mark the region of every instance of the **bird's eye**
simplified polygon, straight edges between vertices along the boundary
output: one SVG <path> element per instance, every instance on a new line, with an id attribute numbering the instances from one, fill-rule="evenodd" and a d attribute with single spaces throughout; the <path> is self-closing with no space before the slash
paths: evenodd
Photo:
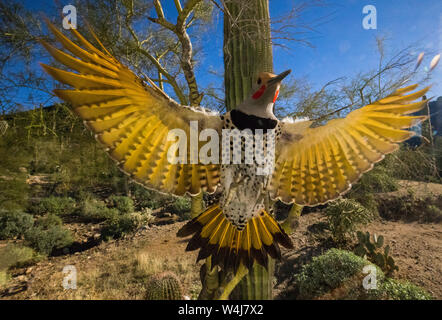
<path id="1" fill-rule="evenodd" d="M 260 85 L 262 81 L 260 77 L 259 79 L 258 77 L 257 84 Z"/>

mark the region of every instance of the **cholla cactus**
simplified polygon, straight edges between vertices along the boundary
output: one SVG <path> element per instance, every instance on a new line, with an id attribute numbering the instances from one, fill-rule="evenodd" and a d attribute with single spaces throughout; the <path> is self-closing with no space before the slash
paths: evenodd
<path id="1" fill-rule="evenodd" d="M 147 286 L 147 300 L 179 300 L 183 299 L 182 289 L 179 280 L 176 275 L 170 272 L 165 272 L 152 276 Z"/>

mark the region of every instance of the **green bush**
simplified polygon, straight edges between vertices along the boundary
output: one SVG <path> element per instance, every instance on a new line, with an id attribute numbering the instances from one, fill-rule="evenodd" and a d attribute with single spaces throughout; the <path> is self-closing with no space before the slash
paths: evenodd
<path id="1" fill-rule="evenodd" d="M 144 208 L 143 210 L 135 212 L 129 214 L 132 220 L 133 220 L 137 227 L 140 227 L 149 223 L 152 222 L 155 218 L 152 214 L 152 209 L 148 208 Z"/>
<path id="2" fill-rule="evenodd" d="M 361 179 L 356 183 L 352 187 L 352 193 L 358 193 L 362 195 L 369 193 L 382 193 L 394 191 L 398 190 L 399 185 L 389 169 L 382 164 L 384 163 L 379 163 L 381 164 L 376 165 L 372 170 L 362 175 Z"/>
<path id="3" fill-rule="evenodd" d="M 121 215 L 115 215 L 110 218 L 106 220 L 101 232 L 102 237 L 106 240 L 119 238 L 126 234 L 131 232 L 136 229 L 137 225 L 136 220 L 129 214 L 125 214 Z"/>
<path id="4" fill-rule="evenodd" d="M 294 277 L 297 294 L 294 298 L 301 299 L 311 299 L 322 298 L 362 300 L 384 299 L 401 300 L 423 300 L 432 299 L 431 295 L 421 288 L 408 282 L 400 281 L 386 277 L 382 270 L 375 265 L 377 289 L 364 289 L 362 283 L 367 274 L 363 272 L 364 267 L 372 263 L 348 251 L 333 248 L 320 256 L 313 258 L 312 262 L 302 267 L 301 272 Z"/>
<path id="5" fill-rule="evenodd" d="M 145 188 L 137 183 L 130 183 L 130 189 L 131 193 L 135 201 L 135 206 L 137 210 L 141 210 L 143 208 L 149 208 L 154 210 L 160 208 L 166 203 L 174 201 L 174 197 L 169 195 L 162 194 L 158 192 L 151 190 Z"/>
<path id="6" fill-rule="evenodd" d="M 418 221 L 426 223 L 431 222 L 438 223 L 442 222 L 442 212 L 440 208 L 442 208 L 442 195 L 434 195 L 430 194 L 425 196 L 417 196 L 415 193 L 410 191 L 408 194 L 399 196 L 391 196 L 387 195 L 383 196 L 378 199 L 379 203 L 378 207 L 379 211 L 379 215 L 385 219 L 390 220 Z"/>
<path id="7" fill-rule="evenodd" d="M 441 208 L 431 204 L 426 206 L 426 220 L 429 222 L 441 222 L 442 220 L 442 212 Z"/>
<path id="8" fill-rule="evenodd" d="M 108 198 L 109 203 L 111 207 L 118 209 L 121 213 L 130 213 L 134 212 L 134 203 L 132 199 L 126 196 L 118 196 L 112 195 L 112 196 Z"/>
<path id="9" fill-rule="evenodd" d="M 379 299 L 398 300 L 432 300 L 433 298 L 430 294 L 423 289 L 407 281 L 400 281 L 393 279 L 389 278 L 382 282 L 379 288 L 370 293 L 371 298 Z"/>
<path id="10" fill-rule="evenodd" d="M 381 193 L 390 192 L 398 190 L 399 185 L 394 177 L 392 172 L 387 169 L 382 163 L 376 165 L 372 170 L 362 175 L 361 179 L 353 185 L 351 190 L 345 197 L 356 201 L 372 212 L 377 213 L 377 208 L 376 193 Z"/>
<path id="11" fill-rule="evenodd" d="M 339 245 L 345 244 L 354 234 L 356 228 L 371 221 L 375 215 L 356 201 L 351 199 L 339 199 L 329 204 L 325 210 L 325 214 L 327 218 L 328 226 L 331 232 L 333 241 Z"/>
<path id="12" fill-rule="evenodd" d="M 42 215 L 48 213 L 59 215 L 68 215 L 73 213 L 76 209 L 76 204 L 75 200 L 69 197 L 59 197 L 51 196 L 47 198 L 44 198 L 37 204 L 30 207 L 29 210 L 34 213 Z"/>
<path id="13" fill-rule="evenodd" d="M 47 228 L 42 227 L 44 226 L 38 226 L 34 227 L 26 232 L 25 237 L 25 243 L 39 252 L 46 255 L 50 255 L 54 249 L 59 249 L 70 246 L 73 242 L 72 236 L 69 230 L 65 229 L 59 225 L 54 225 Z"/>
<path id="14" fill-rule="evenodd" d="M 96 199 L 90 198 L 86 198 L 81 204 L 79 210 L 79 216 L 83 218 L 86 221 L 93 222 L 97 222 L 112 218 L 119 215 L 118 209 L 114 208 L 108 208 L 104 202 Z"/>
<path id="15" fill-rule="evenodd" d="M 302 299 L 313 299 L 343 285 L 348 280 L 357 275 L 362 273 L 362 270 L 365 266 L 371 264 L 366 260 L 357 256 L 351 252 L 332 248 L 323 255 L 313 258 L 312 262 L 303 266 L 301 272 L 295 276 L 295 280 L 298 290 L 298 294 L 297 298 Z M 383 274 L 380 269 L 377 273 L 377 281 L 383 280 Z M 358 285 L 362 287 L 361 283 Z"/>
<path id="16" fill-rule="evenodd" d="M 34 264 L 42 259 L 42 256 L 37 253 L 31 248 L 14 244 L 8 244 L 7 246 L 0 249 L 0 270 L 4 269 L 8 269 L 12 267 L 23 267 L 28 266 Z"/>
<path id="17" fill-rule="evenodd" d="M 434 160 L 430 147 L 424 146 L 418 149 L 413 148 L 406 145 L 402 144 L 399 150 L 387 156 L 383 162 L 383 166 L 390 172 L 392 176 L 398 179 L 422 181 L 440 182 L 440 177 L 435 176 L 435 172 L 437 172 L 437 161 L 441 161 L 436 158 L 436 163 Z M 441 155 L 436 152 L 436 157 Z"/>
<path id="18" fill-rule="evenodd" d="M 42 217 L 40 217 L 35 221 L 35 225 L 47 229 L 53 226 L 60 226 L 63 224 L 62 219 L 58 216 L 54 214 L 51 213 Z"/>
<path id="19" fill-rule="evenodd" d="M 6 173 L 0 172 L 0 203 L 0 207 L 7 210 L 25 210 L 28 200 L 29 186 L 26 182 L 26 177 L 23 176 L 23 174 L 17 175 L 16 173 L 4 172 Z M 3 173 L 5 177 L 12 176 L 11 179 L 2 177 Z M 2 155 L 0 158 L 4 156 Z"/>
<path id="20" fill-rule="evenodd" d="M 186 197 L 179 197 L 175 199 L 175 201 L 171 204 L 170 209 L 170 211 L 182 217 L 186 218 L 190 218 L 191 202 L 190 198 Z"/>
<path id="21" fill-rule="evenodd" d="M 31 228 L 34 224 L 34 220 L 32 216 L 23 212 L 19 211 L 6 211 L 2 210 L 0 213 L 0 239 L 11 239 L 15 237 L 19 237 L 25 234 L 25 232 Z"/>

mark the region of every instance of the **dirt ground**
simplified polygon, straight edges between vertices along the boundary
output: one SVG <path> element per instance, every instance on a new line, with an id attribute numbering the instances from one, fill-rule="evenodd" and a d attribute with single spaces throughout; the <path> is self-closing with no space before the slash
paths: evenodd
<path id="1" fill-rule="evenodd" d="M 393 275 L 394 278 L 407 280 L 426 289 L 437 299 L 442 299 L 442 259 L 441 255 L 442 249 L 442 224 L 407 223 L 400 221 L 396 222 L 390 221 L 378 220 L 361 229 L 367 231 L 371 234 L 383 235 L 385 239 L 385 245 L 390 245 L 392 255 L 400 270 Z M 287 298 L 287 291 L 290 291 L 290 276 L 294 271 L 298 272 L 303 265 L 311 261 L 312 257 L 319 255 L 332 247 L 332 243 L 322 242 L 321 233 L 317 231 L 325 220 L 323 213 L 315 212 L 301 216 L 299 226 L 291 237 L 296 247 L 292 250 L 284 250 L 283 254 L 284 260 L 280 263 L 277 275 L 278 283 L 275 289 L 277 295 L 280 294 L 280 298 Z"/>
<path id="2" fill-rule="evenodd" d="M 14 277 L 7 289 L 0 294 L 5 299 L 143 299 L 143 278 L 136 283 L 129 279 L 117 279 L 124 270 L 130 268 L 133 262 L 140 266 L 140 257 L 144 257 L 144 266 L 149 272 L 169 270 L 178 263 L 180 267 L 173 270 L 181 279 L 184 285 L 186 296 L 195 299 L 200 288 L 199 279 L 199 270 L 201 263 L 195 264 L 196 252 L 185 252 L 186 241 L 175 236 L 178 229 L 182 226 L 183 221 L 168 225 L 154 226 L 140 230 L 134 235 L 128 238 L 109 242 L 104 242 L 93 248 L 70 255 L 52 257 L 32 267 L 15 270 Z M 442 264 L 440 252 L 442 248 L 442 225 L 384 221 L 374 221 L 364 229 L 370 232 L 384 235 L 386 242 L 391 247 L 392 255 L 400 268 L 394 277 L 400 279 L 406 279 L 426 289 L 437 299 L 442 299 L 442 280 L 441 276 Z M 294 250 L 283 250 L 283 260 L 277 265 L 277 282 L 275 288 L 276 298 L 284 298 L 285 292 L 290 291 L 290 275 L 300 270 L 301 266 L 328 249 L 328 245 L 323 240 L 320 228 L 325 216 L 318 212 L 301 215 L 298 227 L 292 236 L 295 246 Z M 63 276 L 62 270 L 67 265 L 75 265 L 79 273 L 78 290 L 64 290 L 62 286 Z M 125 272 L 132 277 L 137 277 L 137 273 Z M 127 287 L 122 290 L 121 286 Z"/>

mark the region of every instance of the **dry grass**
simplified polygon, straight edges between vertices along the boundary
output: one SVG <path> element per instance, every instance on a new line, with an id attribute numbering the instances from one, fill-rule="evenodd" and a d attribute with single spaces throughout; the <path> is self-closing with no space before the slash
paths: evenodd
<path id="1" fill-rule="evenodd" d="M 117 241 L 105 243 L 87 252 L 69 256 L 50 259 L 37 265 L 38 272 L 32 272 L 35 274 L 26 292 L 9 297 L 15 299 L 78 299 L 105 300 L 145 299 L 148 280 L 152 275 L 166 271 L 174 272 L 180 280 L 185 294 L 195 300 L 201 288 L 199 280 L 199 268 L 194 262 L 194 256 L 184 255 L 184 249 L 179 256 L 167 250 L 167 244 L 153 240 L 152 242 L 140 239 L 135 242 L 130 241 Z M 74 265 L 77 270 L 77 289 L 65 290 L 62 286 L 64 275 L 62 271 L 65 265 Z"/>

